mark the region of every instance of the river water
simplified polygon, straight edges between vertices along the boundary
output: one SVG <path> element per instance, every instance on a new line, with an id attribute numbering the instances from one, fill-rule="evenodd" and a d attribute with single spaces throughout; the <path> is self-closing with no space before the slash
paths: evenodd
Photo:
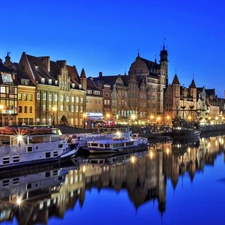
<path id="1" fill-rule="evenodd" d="M 110 224 L 128 224 L 132 225 L 149 224 L 171 225 L 190 224 L 204 225 L 209 224 L 225 224 L 224 210 L 225 206 L 225 165 L 224 160 L 225 142 L 225 136 L 218 136 L 214 137 L 202 138 L 198 141 L 178 143 L 169 142 L 150 144 L 148 150 L 134 154 L 129 154 L 117 157 L 109 155 L 107 159 L 79 159 L 79 164 L 67 163 L 57 168 L 49 168 L 10 177 L 1 177 L 0 182 L 0 225 L 55 224 L 87 224 L 91 225 Z"/>

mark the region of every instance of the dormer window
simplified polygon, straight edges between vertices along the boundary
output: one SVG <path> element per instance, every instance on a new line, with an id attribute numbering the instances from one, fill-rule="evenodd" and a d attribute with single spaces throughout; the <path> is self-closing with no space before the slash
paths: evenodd
<path id="1" fill-rule="evenodd" d="M 48 85 L 49 83 L 51 86 L 52 82 L 52 79 L 49 79 L 48 81 Z"/>
<path id="2" fill-rule="evenodd" d="M 75 88 L 75 84 L 73 82 L 72 84 L 72 88 Z"/>
<path id="3" fill-rule="evenodd" d="M 58 80 L 55 80 L 55 85 L 58 85 Z"/>
<path id="4" fill-rule="evenodd" d="M 79 83 L 79 89 L 83 88 L 82 87 L 81 83 L 80 85 Z"/>
<path id="5" fill-rule="evenodd" d="M 41 78 L 41 83 L 44 84 L 45 82 L 45 78 Z"/>

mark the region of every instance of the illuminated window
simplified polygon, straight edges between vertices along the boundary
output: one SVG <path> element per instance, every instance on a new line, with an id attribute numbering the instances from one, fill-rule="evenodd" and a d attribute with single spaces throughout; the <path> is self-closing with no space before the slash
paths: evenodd
<path id="1" fill-rule="evenodd" d="M 24 101 L 27 101 L 28 99 L 27 94 L 24 94 Z"/>
<path id="2" fill-rule="evenodd" d="M 57 94 L 54 94 L 54 101 L 57 101 L 58 99 L 58 98 Z"/>
<path id="3" fill-rule="evenodd" d="M 33 94 L 29 94 L 29 101 L 33 101 Z"/>
<path id="4" fill-rule="evenodd" d="M 5 93 L 5 87 L 1 86 L 0 90 L 2 92 L 0 93 Z"/>
<path id="5" fill-rule="evenodd" d="M 18 100 L 22 100 L 22 94 L 20 92 L 18 95 Z"/>
<path id="6" fill-rule="evenodd" d="M 46 100 L 46 93 L 43 93 L 43 100 Z"/>
<path id="7" fill-rule="evenodd" d="M 37 100 L 40 100 L 40 92 L 38 92 L 37 95 Z"/>

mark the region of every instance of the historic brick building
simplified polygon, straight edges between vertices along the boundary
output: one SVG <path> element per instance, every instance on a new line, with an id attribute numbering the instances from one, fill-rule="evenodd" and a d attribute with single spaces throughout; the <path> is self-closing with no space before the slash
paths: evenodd
<path id="1" fill-rule="evenodd" d="M 105 85 L 110 86 L 111 94 L 111 113 L 113 117 L 117 119 L 118 122 L 126 123 L 131 122 L 131 115 L 134 115 L 133 119 L 135 123 L 144 124 L 148 121 L 150 115 L 153 114 L 158 115 L 163 113 L 164 91 L 168 84 L 168 55 L 167 51 L 164 46 L 160 53 L 160 60 L 158 64 L 156 60 L 152 61 L 140 57 L 139 51 L 135 61 L 131 65 L 128 74 L 113 76 L 102 76 L 102 73 L 100 73 L 98 78 L 93 78 L 95 82 L 102 91 Z M 109 97 L 109 95 L 104 95 L 103 98 L 105 103 L 106 97 Z M 109 100 L 107 98 L 108 105 L 110 105 Z"/>

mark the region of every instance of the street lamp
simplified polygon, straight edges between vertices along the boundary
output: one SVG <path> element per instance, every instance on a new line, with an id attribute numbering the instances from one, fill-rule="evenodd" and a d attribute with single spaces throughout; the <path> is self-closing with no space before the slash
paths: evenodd
<path id="1" fill-rule="evenodd" d="M 53 106 L 52 109 L 52 118 L 53 116 L 52 123 L 53 128 L 55 125 L 55 113 L 57 110 L 56 106 Z M 57 122 L 56 121 L 56 123 L 57 123 Z"/>
<path id="2" fill-rule="evenodd" d="M 106 116 L 106 120 L 108 126 L 109 124 L 110 113 L 107 113 Z"/>
<path id="3" fill-rule="evenodd" d="M 85 124 L 87 115 L 85 114 L 87 113 L 83 113 L 83 128 L 85 129 L 86 128 Z"/>
<path id="4" fill-rule="evenodd" d="M 1 117 L 0 126 L 2 126 L 2 119 L 3 119 L 2 115 L 4 106 L 2 105 L 0 105 Z"/>
<path id="5" fill-rule="evenodd" d="M 134 114 L 131 115 L 131 121 L 132 119 L 134 126 L 135 124 L 135 122 L 134 122 L 136 118 L 136 115 Z"/>

